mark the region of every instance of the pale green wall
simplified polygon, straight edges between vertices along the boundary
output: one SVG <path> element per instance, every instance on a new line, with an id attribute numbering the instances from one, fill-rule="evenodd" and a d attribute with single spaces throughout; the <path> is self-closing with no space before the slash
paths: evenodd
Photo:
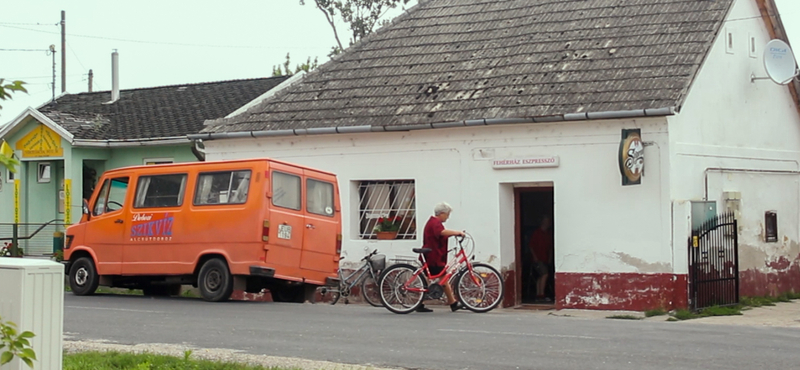
<path id="1" fill-rule="evenodd" d="M 192 162 L 197 160 L 191 151 L 191 143 L 163 146 L 143 146 L 123 148 L 73 148 L 69 142 L 62 138 L 61 143 L 64 153 L 63 157 L 53 158 L 22 158 L 23 162 L 18 171 L 16 178 L 22 179 L 20 199 L 21 208 L 20 213 L 21 222 L 46 222 L 56 218 L 63 219 L 65 215 L 58 213 L 57 202 L 60 179 L 72 179 L 71 201 L 72 223 L 77 222 L 81 215 L 83 180 L 83 162 L 90 161 L 94 164 L 99 178 L 103 171 L 126 166 L 143 165 L 144 159 L 159 158 L 171 158 L 175 162 Z M 13 183 L 7 183 L 5 167 L 0 165 L 3 183 L 0 187 L 0 223 L 13 223 L 13 198 L 14 192 Z M 16 148 L 16 142 L 36 127 L 40 122 L 30 118 L 20 124 L 22 129 L 5 138 L 12 148 Z M 51 161 L 51 183 L 41 184 L 37 182 L 37 162 Z M 16 151 L 17 158 L 21 156 L 21 151 Z"/>

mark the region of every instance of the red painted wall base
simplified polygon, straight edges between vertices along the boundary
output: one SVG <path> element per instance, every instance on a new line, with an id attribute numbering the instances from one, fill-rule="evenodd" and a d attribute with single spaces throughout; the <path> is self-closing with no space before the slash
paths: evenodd
<path id="1" fill-rule="evenodd" d="M 560 309 L 587 309 L 643 311 L 660 308 L 670 310 L 688 307 L 687 290 L 687 275 L 665 274 L 611 273 L 556 273 L 555 281 L 556 301 L 556 307 Z"/>

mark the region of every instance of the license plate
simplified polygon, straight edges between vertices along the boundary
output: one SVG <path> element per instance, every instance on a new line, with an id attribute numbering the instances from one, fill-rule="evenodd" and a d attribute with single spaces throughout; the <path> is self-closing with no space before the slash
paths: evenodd
<path id="1" fill-rule="evenodd" d="M 288 240 L 291 239 L 292 229 L 293 228 L 289 225 L 279 225 L 278 228 L 278 233 L 277 237 L 280 239 L 284 239 Z"/>

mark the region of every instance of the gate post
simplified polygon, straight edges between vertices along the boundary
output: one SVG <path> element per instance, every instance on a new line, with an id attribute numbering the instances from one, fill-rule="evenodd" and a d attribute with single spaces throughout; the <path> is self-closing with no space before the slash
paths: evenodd
<path id="1" fill-rule="evenodd" d="M 739 270 L 738 247 L 738 221 L 735 217 L 735 214 L 732 214 L 733 220 L 733 225 L 734 255 L 735 277 L 735 298 L 737 305 L 740 301 L 740 283 Z"/>
<path id="2" fill-rule="evenodd" d="M 17 257 L 21 256 L 19 245 L 18 232 L 18 223 L 13 223 L 12 226 L 12 236 L 11 253 L 12 257 Z"/>

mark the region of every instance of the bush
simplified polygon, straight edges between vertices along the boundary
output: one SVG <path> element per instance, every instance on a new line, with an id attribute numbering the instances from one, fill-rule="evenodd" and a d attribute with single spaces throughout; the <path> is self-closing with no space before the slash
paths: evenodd
<path id="1" fill-rule="evenodd" d="M 16 357 L 33 369 L 33 362 L 37 359 L 28 339 L 32 338 L 35 336 L 32 332 L 27 331 L 17 334 L 17 326 L 12 321 L 4 322 L 0 316 L 0 367 L 4 364 L 8 363 Z"/>

